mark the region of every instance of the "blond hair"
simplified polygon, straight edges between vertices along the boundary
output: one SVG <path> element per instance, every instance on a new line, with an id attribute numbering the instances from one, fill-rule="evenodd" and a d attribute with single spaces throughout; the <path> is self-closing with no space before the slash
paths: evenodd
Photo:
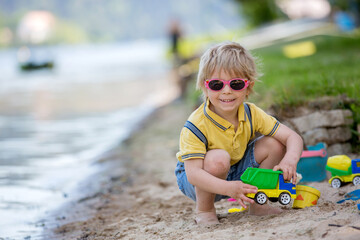
<path id="1" fill-rule="evenodd" d="M 239 77 L 244 78 L 250 81 L 250 83 L 257 81 L 257 77 L 260 75 L 257 71 L 256 66 L 256 60 L 251 54 L 251 53 L 239 44 L 235 42 L 226 41 L 216 45 L 208 49 L 202 56 L 200 60 L 199 69 L 197 80 L 197 89 L 201 89 L 204 94 L 205 90 L 205 86 L 204 81 L 210 78 L 212 74 L 216 71 L 220 71 L 222 70 L 229 74 Z M 249 84 L 249 90 L 251 94 L 252 88 L 253 84 Z"/>

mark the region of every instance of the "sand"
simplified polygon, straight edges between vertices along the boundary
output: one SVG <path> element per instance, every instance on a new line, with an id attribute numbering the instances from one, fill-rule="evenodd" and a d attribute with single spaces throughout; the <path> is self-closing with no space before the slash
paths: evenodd
<path id="1" fill-rule="evenodd" d="M 322 192 L 317 205 L 301 209 L 292 209 L 291 204 L 283 206 L 278 203 L 270 203 L 284 210 L 280 215 L 260 216 L 251 216 L 246 212 L 228 213 L 229 208 L 240 207 L 237 203 L 224 200 L 216 203 L 217 213 L 220 219 L 220 224 L 206 227 L 197 226 L 194 222 L 194 202 L 190 200 L 181 193 L 177 186 L 174 170 L 177 161 L 175 155 L 178 149 L 178 140 L 180 131 L 185 121 L 192 109 L 182 103 L 174 103 L 158 109 L 124 145 L 113 151 L 98 164 L 104 164 L 106 170 L 87 184 L 95 184 L 100 190 L 69 204 L 62 212 L 58 213 L 55 223 L 49 224 L 45 235 L 47 239 L 170 239 L 302 239 L 360 239 L 360 212 L 357 208 L 358 201 L 349 200 L 341 204 L 335 203 L 339 200 L 343 199 L 345 194 L 358 188 L 349 183 L 339 189 L 332 189 L 327 181 L 306 183 Z M 124 171 L 124 167 L 129 170 Z"/>

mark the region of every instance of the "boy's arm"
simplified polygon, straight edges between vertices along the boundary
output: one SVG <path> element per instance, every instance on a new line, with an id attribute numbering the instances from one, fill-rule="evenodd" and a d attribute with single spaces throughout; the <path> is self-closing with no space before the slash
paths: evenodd
<path id="1" fill-rule="evenodd" d="M 251 185 L 245 184 L 240 181 L 227 181 L 216 177 L 207 172 L 203 168 L 203 159 L 192 159 L 190 160 L 184 161 L 185 169 L 186 174 L 189 182 L 193 185 L 207 192 L 228 196 L 238 200 L 239 203 L 245 208 L 246 208 L 245 202 L 254 203 L 253 200 L 245 196 L 248 193 L 257 193 L 257 187 Z"/>
<path id="2" fill-rule="evenodd" d="M 280 124 L 279 128 L 273 137 L 279 141 L 286 146 L 286 152 L 283 158 L 278 165 L 276 165 L 272 170 L 282 170 L 284 175 L 284 180 L 292 180 L 295 185 L 296 181 L 296 170 L 297 164 L 300 158 L 303 148 L 303 141 L 301 137 L 297 133 L 286 126 L 282 124 Z"/>

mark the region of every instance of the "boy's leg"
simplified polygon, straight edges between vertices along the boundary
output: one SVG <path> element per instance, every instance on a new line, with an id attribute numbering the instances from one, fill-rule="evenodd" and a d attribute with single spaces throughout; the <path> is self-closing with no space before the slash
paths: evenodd
<path id="1" fill-rule="evenodd" d="M 260 168 L 272 169 L 275 165 L 279 164 L 283 157 L 284 157 L 286 150 L 285 146 L 277 140 L 274 138 L 265 136 L 255 142 L 254 154 L 256 161 L 256 162 L 260 164 Z"/>
<path id="2" fill-rule="evenodd" d="M 202 190 L 202 189 L 195 187 L 196 197 L 196 214 L 197 212 L 196 222 L 199 224 L 214 224 L 218 223 L 218 220 L 216 214 L 214 205 L 214 201 L 216 194 L 210 193 Z M 230 155 L 224 150 L 219 149 L 215 149 L 207 152 L 204 159 L 204 163 L 203 167 L 205 171 L 218 178 L 226 179 L 228 173 L 230 168 Z"/>
<path id="3" fill-rule="evenodd" d="M 265 136 L 260 139 L 255 143 L 254 154 L 256 162 L 260 164 L 259 168 L 271 169 L 280 162 L 285 154 L 286 150 L 284 145 L 275 139 L 270 137 Z M 249 213 L 253 215 L 259 215 L 278 214 L 283 211 L 279 208 L 273 208 L 267 204 L 261 205 L 255 203 L 250 205 Z"/>

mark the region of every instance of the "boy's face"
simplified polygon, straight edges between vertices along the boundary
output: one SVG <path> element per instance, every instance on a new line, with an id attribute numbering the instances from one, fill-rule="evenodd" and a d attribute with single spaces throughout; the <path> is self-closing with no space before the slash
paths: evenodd
<path id="1" fill-rule="evenodd" d="M 219 91 L 214 91 L 207 88 L 205 90 L 205 95 L 208 97 L 211 104 L 209 108 L 220 116 L 226 119 L 226 116 L 233 116 L 233 114 L 237 114 L 238 109 L 240 105 L 244 102 L 249 91 L 248 88 L 238 91 L 233 90 L 229 85 L 225 85 L 224 88 Z M 211 79 L 215 78 L 220 79 L 226 80 L 230 80 L 234 78 L 242 78 L 242 76 L 234 76 L 222 70 L 220 71 L 216 71 L 211 75 Z"/>

